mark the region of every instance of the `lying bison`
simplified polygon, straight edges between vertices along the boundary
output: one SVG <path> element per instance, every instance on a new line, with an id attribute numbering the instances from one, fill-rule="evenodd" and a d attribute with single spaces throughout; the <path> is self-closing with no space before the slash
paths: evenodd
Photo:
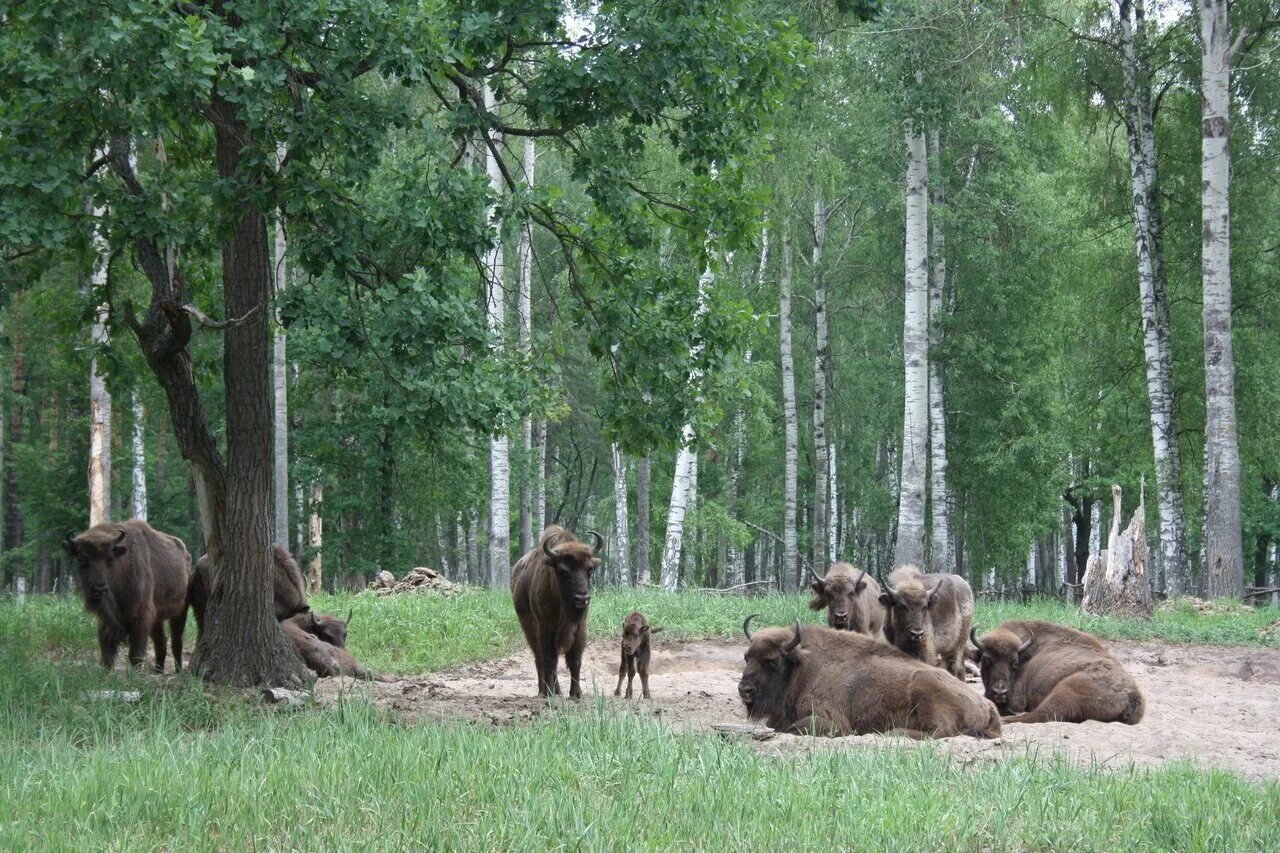
<path id="1" fill-rule="evenodd" d="M 570 673 L 570 698 L 581 698 L 580 675 L 581 663 L 587 640 L 591 574 L 601 563 L 597 553 L 603 542 L 599 534 L 591 533 L 596 541 L 595 548 L 589 547 L 563 528 L 553 525 L 543 532 L 539 546 L 525 554 L 513 568 L 511 583 L 514 606 L 526 640 L 534 655 L 538 681 L 538 695 L 561 694 L 557 674 L 559 656 L 563 654 Z"/>
<path id="2" fill-rule="evenodd" d="M 315 625 L 312 614 L 307 613 L 293 616 L 280 622 L 282 628 L 302 657 L 308 668 L 321 677 L 347 676 L 367 680 L 390 682 L 396 679 L 375 674 L 367 669 L 344 647 L 327 642 L 311 630 Z"/>
<path id="3" fill-rule="evenodd" d="M 625 675 L 627 682 L 625 697 L 632 698 L 634 677 L 639 672 L 642 684 L 642 698 L 650 698 L 648 681 L 651 652 L 650 641 L 651 635 L 660 632 L 662 628 L 651 628 L 642 612 L 634 611 L 624 619 L 621 643 L 621 654 L 618 672 L 618 681 L 614 695 L 621 695 L 622 684 Z"/>
<path id="4" fill-rule="evenodd" d="M 327 643 L 339 648 L 346 648 L 346 640 L 352 615 L 351 610 L 345 620 L 333 614 L 317 614 L 310 610 L 305 613 L 295 615 L 292 620 L 306 631 Z"/>
<path id="5" fill-rule="evenodd" d="M 847 563 L 840 562 L 829 569 L 825 578 L 820 577 L 811 569 L 814 579 L 811 585 L 814 595 L 809 604 L 810 609 L 817 610 L 827 609 L 827 625 L 835 629 L 848 630 L 876 637 L 880 634 L 885 620 L 885 608 L 880 601 L 881 592 L 879 584 L 864 571 L 859 572 Z"/>
<path id="6" fill-rule="evenodd" d="M 75 537 L 68 531 L 62 546 L 75 561 L 86 610 L 97 616 L 102 665 L 112 670 L 121 641 L 128 641 L 130 665 L 143 666 L 148 636 L 154 642 L 155 672 L 163 672 L 166 655 L 164 620 L 169 622 L 175 673 L 182 667 L 182 639 L 187 613 L 187 591 L 192 564 L 186 545 L 178 538 L 154 530 L 145 520 L 136 520 L 98 525 Z"/>
<path id="7" fill-rule="evenodd" d="M 296 561 L 286 548 L 278 544 L 272 544 L 273 566 L 273 595 L 276 620 L 282 620 L 309 611 L 301 569 Z M 203 632 L 204 615 L 211 590 L 211 575 L 209 558 L 206 553 L 197 560 L 190 584 L 189 597 L 197 626 L 197 637 Z"/>
<path id="8" fill-rule="evenodd" d="M 1001 735 L 1001 722 L 995 706 L 947 674 L 867 635 L 813 626 L 763 629 L 752 635 L 749 628 L 751 616 L 742 625 L 750 645 L 738 690 L 751 720 L 762 720 L 778 731 L 837 736 L 895 731 L 915 738 L 963 735 L 991 739 Z"/>
<path id="9" fill-rule="evenodd" d="M 997 705 L 1006 722 L 1031 723 L 1056 721 L 1075 722 L 1091 720 L 1137 724 L 1144 716 L 1145 700 L 1134 679 L 1097 639 L 1086 633 L 1046 621 L 1008 621 L 980 638 L 971 628 L 971 638 L 977 649 L 985 696 Z"/>
<path id="10" fill-rule="evenodd" d="M 962 681 L 965 676 L 964 661 L 967 636 L 973 620 L 974 598 L 969 584 L 960 576 L 949 574 L 924 574 L 917 566 L 905 565 L 894 570 L 883 585 L 880 601 L 888 610 L 883 632 L 890 643 L 926 663 L 944 667 Z"/>

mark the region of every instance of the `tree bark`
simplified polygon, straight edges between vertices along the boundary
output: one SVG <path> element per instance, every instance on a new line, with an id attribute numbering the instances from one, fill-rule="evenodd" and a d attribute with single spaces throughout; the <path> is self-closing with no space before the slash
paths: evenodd
<path id="1" fill-rule="evenodd" d="M 1140 493 L 1140 501 L 1129 525 L 1122 533 L 1120 529 L 1121 511 L 1121 488 L 1115 484 L 1112 488 L 1113 500 L 1112 521 L 1107 550 L 1103 556 L 1090 558 L 1084 582 L 1083 611 L 1093 614 L 1150 618 L 1153 612 L 1153 604 L 1148 566 L 1145 515 L 1145 496 Z"/>
<path id="2" fill-rule="evenodd" d="M 491 234 L 492 245 L 482 261 L 486 288 L 486 313 L 493 351 L 502 352 L 505 320 L 504 270 L 501 225 L 498 214 L 497 202 L 503 187 L 502 172 L 495 153 L 500 143 L 495 134 L 484 147 L 486 168 L 491 196 L 485 219 Z M 490 442 L 490 472 L 491 476 L 488 554 L 489 560 L 489 582 L 496 588 L 504 588 L 510 583 L 510 463 L 508 437 L 504 434 L 492 436 Z M 496 113 L 497 107 L 491 88 L 486 82 L 483 91 L 486 109 Z"/>
<path id="3" fill-rule="evenodd" d="M 288 440 L 289 430 L 288 407 L 288 371 L 286 334 L 277 311 L 273 313 L 272 329 L 274 334 L 273 361 L 274 429 L 274 457 L 273 480 L 274 508 L 274 541 L 286 549 L 289 545 L 289 463 Z M 274 221 L 274 291 L 277 301 L 288 286 L 287 241 L 283 209 L 278 209 Z M 285 160 L 287 149 L 282 142 L 276 149 L 276 166 Z"/>
<path id="4" fill-rule="evenodd" d="M 1160 521 L 1160 551 L 1156 568 L 1157 586 L 1166 588 L 1171 596 L 1183 593 L 1188 573 L 1185 518 L 1181 487 L 1181 461 L 1176 429 L 1170 320 L 1161 244 L 1154 131 L 1142 0 L 1120 0 L 1119 9 L 1125 92 L 1125 121 L 1128 133 L 1136 247 L 1151 428 L 1155 461 L 1155 482 Z"/>
<path id="5" fill-rule="evenodd" d="M 310 556 L 307 565 L 307 587 L 309 593 L 319 593 L 323 588 L 323 513 L 324 491 L 322 481 L 317 477 L 311 483 L 306 545 Z"/>
<path id="6" fill-rule="evenodd" d="M 1240 472 L 1235 395 L 1234 358 L 1232 341 L 1229 196 L 1230 190 L 1230 72 L 1236 48 L 1232 43 L 1227 0 L 1199 0 L 1202 55 L 1202 267 L 1206 402 L 1206 431 L 1205 554 L 1208 596 L 1240 598 L 1243 594 L 1243 551 L 1240 488 Z"/>
<path id="7" fill-rule="evenodd" d="M 26 390 L 25 337 L 23 329 L 15 322 L 10 333 L 11 360 L 10 405 L 8 413 L 8 436 L 6 441 L 4 498 L 5 524 L 4 589 L 11 588 L 16 577 L 25 576 L 25 562 L 20 553 L 24 542 L 24 526 L 20 502 L 21 496 L 14 448 L 20 446 L 23 440 L 24 412 L 23 400 Z"/>
<path id="8" fill-rule="evenodd" d="M 637 461 L 636 492 L 637 512 L 635 554 L 633 565 L 634 575 L 637 584 L 651 582 L 650 550 L 651 546 L 650 523 L 650 501 L 651 457 L 647 454 Z"/>
<path id="9" fill-rule="evenodd" d="M 740 405 L 735 412 L 734 449 L 728 466 L 729 478 L 726 505 L 729 517 L 736 520 L 739 510 L 748 444 L 747 425 L 747 414 L 744 406 Z M 731 587 L 744 583 L 745 570 L 745 552 L 729 536 L 724 544 L 725 559 L 724 586 Z M 760 257 L 756 278 L 757 293 L 762 291 L 766 275 L 769 246 L 769 233 L 767 225 L 762 229 Z M 743 355 L 743 370 L 749 370 L 753 355 L 748 348 Z"/>
<path id="10" fill-rule="evenodd" d="M 532 353 L 531 322 L 532 312 L 532 221 L 527 215 L 521 227 L 517 252 L 518 262 L 518 296 L 517 319 L 519 355 L 526 364 L 530 360 Z M 520 481 L 519 503 L 520 531 L 519 554 L 527 553 L 536 543 L 533 516 L 533 484 L 535 460 L 533 456 L 533 428 L 531 415 L 527 412 L 522 421 L 522 444 L 524 467 Z M 526 137 L 524 141 L 523 156 L 524 181 L 527 187 L 533 187 L 536 156 L 534 138 Z"/>
<path id="11" fill-rule="evenodd" d="M 912 126 L 906 133 L 908 157 L 906 196 L 904 359 L 905 370 L 902 469 L 897 530 L 893 560 L 895 564 L 923 564 L 925 552 L 925 474 L 928 456 L 928 222 L 927 187 L 928 171 L 924 133 Z"/>
<path id="12" fill-rule="evenodd" d="M 534 471 L 535 475 L 533 509 L 533 534 L 534 546 L 540 539 L 540 534 L 547 524 L 546 499 L 547 423 L 545 419 L 539 418 L 535 428 L 535 450 Z M 647 504 L 645 511 L 647 516 Z"/>
<path id="13" fill-rule="evenodd" d="M 815 331 L 814 387 L 813 422 L 815 457 L 815 489 L 813 529 L 813 565 L 817 571 L 824 572 L 830 561 L 828 550 L 828 496 L 830 469 L 826 423 L 826 401 L 830 380 L 830 348 L 826 299 L 826 286 L 821 264 L 829 214 L 824 196 L 819 192 L 815 198 L 812 225 L 812 264 L 814 284 Z"/>
<path id="14" fill-rule="evenodd" d="M 136 387 L 132 392 L 132 493 L 131 498 L 132 518 L 146 520 L 148 516 L 148 501 L 146 475 L 145 434 L 145 410 Z"/>
<path id="15" fill-rule="evenodd" d="M 626 468 L 620 447 L 614 442 L 612 451 L 615 508 L 616 552 L 612 560 L 620 584 L 626 586 L 634 584 L 629 565 L 630 547 L 629 524 L 627 497 Z"/>
<path id="16" fill-rule="evenodd" d="M 95 318 L 91 333 L 93 353 L 90 362 L 90 443 L 88 477 L 89 499 L 89 527 L 111 521 L 112 399 L 103 375 L 98 370 L 98 351 L 110 346 L 107 324 L 110 306 L 102 302 L 95 310 Z M 99 298 L 106 292 L 108 256 L 107 239 L 96 226 L 93 239 L 95 258 L 90 287 L 93 298 Z M 105 213 L 104 209 L 94 209 L 94 219 L 100 224 Z"/>
<path id="17" fill-rule="evenodd" d="M 928 289 L 929 325 L 929 356 L 928 360 L 931 530 L 930 565 L 932 573 L 954 572 L 954 560 L 951 550 L 950 523 L 950 500 L 947 473 L 946 410 L 942 364 L 939 357 L 942 334 L 943 294 L 947 272 L 945 233 L 942 213 L 946 203 L 945 189 L 942 181 L 940 135 L 936 129 L 930 133 L 932 172 L 930 186 L 933 261 Z"/>
<path id="18" fill-rule="evenodd" d="M 785 440 L 782 575 L 778 581 L 783 590 L 792 589 L 791 578 L 798 563 L 797 522 L 798 476 L 798 424 L 795 386 L 791 304 L 792 292 L 792 250 L 789 232 L 784 230 L 780 292 L 780 343 Z"/>

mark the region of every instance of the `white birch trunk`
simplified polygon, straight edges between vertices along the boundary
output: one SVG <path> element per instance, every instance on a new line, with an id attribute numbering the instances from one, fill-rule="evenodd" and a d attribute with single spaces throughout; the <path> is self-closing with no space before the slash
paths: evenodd
<path id="1" fill-rule="evenodd" d="M 286 334 L 276 311 L 273 326 L 274 442 L 274 541 L 285 548 L 289 546 L 288 407 L 288 371 Z M 274 223 L 275 273 L 275 292 L 277 299 L 285 292 L 287 285 L 287 243 L 283 211 L 277 209 Z M 277 165 L 285 159 L 288 149 L 282 142 L 276 149 Z"/>
<path id="2" fill-rule="evenodd" d="M 635 554 L 633 574 L 637 585 L 650 583 L 650 497 L 651 457 L 647 454 L 637 462 L 637 514 Z"/>
<path id="3" fill-rule="evenodd" d="M 445 527 L 440 514 L 437 510 L 435 517 L 435 535 L 437 551 L 439 555 L 439 572 L 446 577 L 452 578 L 447 537 Z"/>
<path id="4" fill-rule="evenodd" d="M 520 230 L 518 249 L 518 291 L 517 322 L 519 355 L 526 364 L 531 357 L 532 349 L 531 329 L 532 307 L 532 222 L 527 216 Z M 533 427 L 531 415 L 527 413 L 523 419 L 521 436 L 524 464 L 519 493 L 520 541 L 519 551 L 523 555 L 536 544 L 534 527 L 533 486 L 535 460 L 533 456 Z M 533 186 L 536 155 L 534 139 L 526 137 L 524 141 L 523 156 L 524 183 L 529 187 Z"/>
<path id="5" fill-rule="evenodd" d="M 132 449 L 133 453 L 132 466 L 132 494 L 131 498 L 132 518 L 146 520 L 148 516 L 148 502 L 146 478 L 145 437 L 145 410 L 136 387 L 132 392 Z"/>
<path id="6" fill-rule="evenodd" d="M 934 573 L 949 573 L 954 571 L 950 532 L 950 498 L 947 474 L 945 395 L 942 367 L 938 353 L 942 335 L 943 295 L 947 272 L 945 233 L 942 213 L 946 200 L 942 181 L 940 135 L 936 129 L 930 135 L 933 170 L 930 193 L 933 209 L 931 216 L 933 260 L 928 292 L 930 349 L 928 358 L 931 534 L 930 565 Z"/>
<path id="7" fill-rule="evenodd" d="M 502 172 L 495 153 L 498 143 L 497 137 L 491 137 L 483 148 L 491 198 L 485 217 L 491 234 L 492 245 L 484 257 L 483 266 L 486 288 L 486 314 L 492 346 L 495 352 L 501 352 L 505 323 L 504 270 L 501 228 L 496 204 L 503 187 Z M 490 442 L 490 508 L 488 552 L 489 560 L 489 582 L 500 589 L 510 583 L 510 464 L 508 439 L 506 435 L 494 435 Z M 484 100 L 486 109 L 492 112 L 497 108 L 491 88 L 485 83 Z"/>
<path id="8" fill-rule="evenodd" d="M 833 440 L 828 447 L 828 503 L 827 524 L 828 558 L 833 562 L 842 558 L 837 541 L 839 525 L 839 497 L 837 481 L 837 470 L 836 445 Z"/>
<path id="9" fill-rule="evenodd" d="M 1184 509 L 1180 485 L 1181 473 L 1180 452 L 1176 432 L 1172 371 L 1173 364 L 1168 300 L 1158 235 L 1158 204 L 1154 132 L 1150 109 L 1150 82 L 1145 73 L 1145 40 L 1142 1 L 1120 0 L 1119 11 L 1124 72 L 1125 118 L 1128 133 L 1137 261 L 1150 417 L 1154 453 L 1156 496 L 1160 520 L 1156 570 L 1157 585 L 1175 596 L 1184 592 L 1188 571 Z"/>
<path id="10" fill-rule="evenodd" d="M 308 523 L 307 546 L 310 556 L 307 566 L 307 588 L 310 593 L 321 592 L 323 585 L 323 502 L 324 496 L 322 480 L 317 478 L 312 481 L 311 487 Z"/>
<path id="11" fill-rule="evenodd" d="M 782 575 L 779 579 L 780 589 L 787 590 L 795 588 L 798 553 L 797 534 L 797 507 L 798 429 L 792 332 L 791 299 L 792 295 L 792 249 L 789 234 L 784 230 L 780 290 L 780 344 L 785 441 Z"/>
<path id="12" fill-rule="evenodd" d="M 925 553 L 925 478 L 928 456 L 928 247 L 927 165 L 926 146 L 923 132 L 913 127 L 906 134 L 908 161 L 906 181 L 905 298 L 904 336 L 904 405 L 902 469 L 897 530 L 894 554 L 894 564 L 923 564 Z"/>
<path id="13" fill-rule="evenodd" d="M 1268 586 L 1280 590 L 1280 537 L 1273 536 L 1269 544 L 1266 556 L 1268 568 Z M 1273 505 L 1273 514 L 1275 511 L 1275 506 L 1280 500 L 1280 484 L 1274 484 L 1270 492 L 1269 497 Z M 1273 607 L 1280 606 L 1280 591 L 1271 594 L 1271 603 Z"/>
<path id="14" fill-rule="evenodd" d="M 612 558 L 620 584 L 625 586 L 634 584 L 629 564 L 630 547 L 628 505 L 627 499 L 626 466 L 619 446 L 615 443 L 612 448 L 615 505 L 616 548 Z"/>
<path id="15" fill-rule="evenodd" d="M 97 351 L 109 345 L 108 318 L 108 305 L 104 303 L 97 307 L 91 333 L 94 354 L 90 362 L 90 454 L 88 470 L 89 505 L 89 526 L 95 526 L 110 521 L 111 493 L 112 399 L 105 382 L 105 378 L 98 370 Z M 100 227 L 96 227 L 93 236 L 95 259 L 91 280 L 91 293 L 95 298 L 105 292 L 107 282 L 108 246 Z M 105 213 L 105 209 L 94 209 L 94 218 L 100 224 Z"/>
<path id="16" fill-rule="evenodd" d="M 1205 552 L 1208 596 L 1238 598 L 1243 595 L 1244 578 L 1238 437 L 1234 388 L 1234 358 L 1232 341 L 1229 196 L 1230 190 L 1230 71 L 1238 45 L 1232 45 L 1227 0 L 1199 0 L 1202 54 L 1202 263 L 1206 401 L 1206 465 Z"/>
<path id="17" fill-rule="evenodd" d="M 1026 581 L 1028 586 L 1035 587 L 1038 575 L 1038 553 L 1037 544 L 1033 536 L 1030 545 L 1028 555 L 1026 562 Z"/>
<path id="18" fill-rule="evenodd" d="M 484 583 L 485 579 L 482 570 L 479 547 L 478 532 L 480 524 L 478 511 L 473 507 L 469 513 L 466 534 L 467 570 L 469 583 Z"/>
<path id="19" fill-rule="evenodd" d="M 535 449 L 534 472 L 535 476 L 533 508 L 533 530 L 534 546 L 540 540 L 540 536 L 547 523 L 546 502 L 547 423 L 544 419 L 539 419 L 535 428 Z"/>
<path id="20" fill-rule="evenodd" d="M 826 424 L 826 402 L 830 377 L 830 350 L 826 301 L 826 287 L 821 263 L 829 214 L 823 195 L 819 192 L 815 199 L 812 226 L 812 264 L 814 284 L 815 326 L 814 389 L 813 421 L 815 456 L 815 489 L 813 530 L 813 565 L 816 571 L 824 573 L 830 561 L 827 547 L 828 491 L 830 471 Z"/>
<path id="21" fill-rule="evenodd" d="M 1103 519 L 1101 505 L 1100 501 L 1094 501 L 1091 506 L 1091 518 L 1089 552 L 1092 555 L 1100 555 L 1101 552 Z"/>

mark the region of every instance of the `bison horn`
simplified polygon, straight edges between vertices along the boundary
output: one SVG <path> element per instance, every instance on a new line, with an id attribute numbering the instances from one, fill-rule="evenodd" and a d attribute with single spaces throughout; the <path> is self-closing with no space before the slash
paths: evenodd
<path id="1" fill-rule="evenodd" d="M 982 648 L 981 644 L 978 639 L 978 636 L 976 632 L 976 626 L 971 626 L 970 634 L 969 634 L 971 642 L 977 649 L 981 650 Z"/>
<path id="2" fill-rule="evenodd" d="M 750 622 L 761 614 L 757 613 L 749 615 L 744 621 L 743 628 L 745 636 L 748 642 L 751 642 L 752 638 L 749 628 Z"/>
<path id="3" fill-rule="evenodd" d="M 1018 654 L 1020 655 L 1025 652 L 1031 647 L 1035 640 L 1034 633 L 1029 632 L 1029 638 L 1018 647 Z"/>
<path id="4" fill-rule="evenodd" d="M 126 537 L 126 531 L 122 529 L 117 536 L 113 542 L 113 545 L 117 545 L 123 541 Z"/>
<path id="5" fill-rule="evenodd" d="M 882 589 L 883 593 L 887 595 L 891 602 L 896 599 L 895 593 L 893 589 L 882 576 L 877 575 L 878 582 Z"/>
<path id="6" fill-rule="evenodd" d="M 857 592 L 865 579 L 867 574 L 865 570 L 863 570 L 855 581 L 854 588 L 855 592 Z"/>
<path id="7" fill-rule="evenodd" d="M 926 606 L 932 603 L 934 597 L 946 580 L 946 578 L 944 577 L 939 579 L 933 588 L 926 594 Z"/>
<path id="8" fill-rule="evenodd" d="M 353 609 L 349 609 L 348 617 L 346 618 L 346 622 L 349 629 L 353 614 Z"/>
<path id="9" fill-rule="evenodd" d="M 809 564 L 809 569 L 815 581 L 821 584 L 825 583 L 825 578 L 818 575 L 812 564 Z"/>
<path id="10" fill-rule="evenodd" d="M 549 547 L 551 537 L 549 536 L 542 539 L 542 549 L 546 557 L 550 560 L 554 562 L 557 558 L 556 550 Z"/>
<path id="11" fill-rule="evenodd" d="M 601 535 L 595 531 L 588 531 L 588 535 L 594 538 L 595 544 L 592 549 L 593 556 L 597 555 L 604 545 L 604 541 Z"/>
<path id="12" fill-rule="evenodd" d="M 802 640 L 802 627 L 800 621 L 797 619 L 795 623 L 795 632 L 792 641 L 785 647 L 784 651 L 787 653 L 794 651 L 800 644 Z"/>
<path id="13" fill-rule="evenodd" d="M 75 530 L 67 530 L 65 536 L 65 541 L 68 543 L 73 543 L 75 536 Z"/>

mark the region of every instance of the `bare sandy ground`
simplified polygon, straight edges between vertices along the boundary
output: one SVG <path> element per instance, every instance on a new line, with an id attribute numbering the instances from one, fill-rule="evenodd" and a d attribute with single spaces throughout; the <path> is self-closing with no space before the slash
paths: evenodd
<path id="1" fill-rule="evenodd" d="M 1280 778 L 1280 650 L 1118 642 L 1106 643 L 1135 677 L 1147 696 L 1147 712 L 1140 724 L 1010 724 L 1002 740 L 949 739 L 942 747 L 965 761 L 998 760 L 1023 753 L 1063 753 L 1079 764 L 1111 767 L 1154 766 L 1179 759 L 1256 779 Z M 615 643 L 597 643 L 588 649 L 583 668 L 584 693 L 604 695 L 606 703 L 656 717 L 677 730 L 709 731 L 717 723 L 748 723 L 736 691 L 746 642 L 661 640 L 654 638 L 650 700 L 614 698 L 617 656 Z M 531 720 L 548 707 L 536 694 L 531 653 L 527 652 L 389 684 L 363 684 L 340 679 L 322 679 L 315 692 L 320 705 L 333 704 L 343 691 L 369 691 L 377 704 L 404 721 L 468 721 L 501 726 Z M 761 752 L 780 753 L 886 745 L 891 738 L 877 735 L 831 739 L 778 735 L 756 742 Z M 561 683 L 567 694 L 568 676 L 561 665 Z"/>

